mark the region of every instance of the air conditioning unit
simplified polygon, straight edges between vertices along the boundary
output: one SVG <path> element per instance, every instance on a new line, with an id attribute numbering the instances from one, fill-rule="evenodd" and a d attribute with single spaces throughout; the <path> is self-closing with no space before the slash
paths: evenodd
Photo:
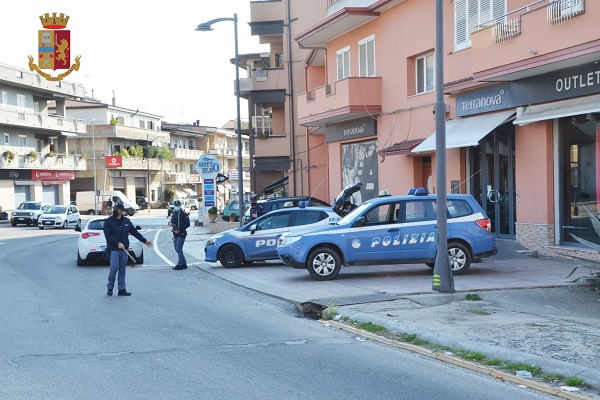
<path id="1" fill-rule="evenodd" d="M 47 137 L 47 144 L 51 144 L 50 145 L 54 144 L 54 139 L 53 137 L 49 137 L 48 139 Z"/>

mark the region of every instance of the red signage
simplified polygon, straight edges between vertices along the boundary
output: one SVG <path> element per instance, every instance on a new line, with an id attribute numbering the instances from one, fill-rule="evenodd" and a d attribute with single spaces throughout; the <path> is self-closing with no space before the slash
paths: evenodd
<path id="1" fill-rule="evenodd" d="M 106 168 L 117 168 L 122 167 L 122 156 L 106 156 Z"/>
<path id="2" fill-rule="evenodd" d="M 74 171 L 49 170 L 31 170 L 31 179 L 34 180 L 52 181 L 63 180 L 61 181 L 67 180 L 71 180 L 75 179 L 75 175 Z"/>

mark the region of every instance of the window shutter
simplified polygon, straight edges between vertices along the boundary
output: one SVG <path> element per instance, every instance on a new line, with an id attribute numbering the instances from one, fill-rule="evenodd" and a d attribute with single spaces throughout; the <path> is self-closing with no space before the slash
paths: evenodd
<path id="1" fill-rule="evenodd" d="M 492 10 L 491 5 L 492 0 L 480 0 L 480 17 L 479 24 L 486 24 L 493 20 Z"/>
<path id="2" fill-rule="evenodd" d="M 340 53 L 338 54 L 337 55 L 337 80 L 339 80 L 343 79 L 344 69 L 344 53 Z"/>
<path id="3" fill-rule="evenodd" d="M 367 56 L 367 76 L 372 77 L 376 76 L 375 71 L 375 40 L 369 40 L 366 44 L 367 50 L 366 48 Z"/>
<path id="4" fill-rule="evenodd" d="M 455 0 L 455 47 L 461 47 L 465 45 L 467 41 L 467 0 Z"/>
<path id="5" fill-rule="evenodd" d="M 492 15 L 495 20 L 500 21 L 504 21 L 506 18 L 507 11 L 506 0 L 492 0 Z"/>
<path id="6" fill-rule="evenodd" d="M 367 52 L 367 43 L 369 42 L 364 42 L 366 43 L 359 44 L 359 75 L 360 77 L 364 77 L 368 76 L 367 59 L 368 59 Z"/>
<path id="7" fill-rule="evenodd" d="M 476 29 L 479 22 L 479 0 L 469 0 L 468 5 L 468 23 L 467 42 L 470 47 L 471 41 L 471 33 Z"/>
<path id="8" fill-rule="evenodd" d="M 350 51 L 348 50 L 349 51 L 345 51 L 343 55 L 344 61 L 344 74 L 343 78 L 346 78 L 350 76 Z"/>

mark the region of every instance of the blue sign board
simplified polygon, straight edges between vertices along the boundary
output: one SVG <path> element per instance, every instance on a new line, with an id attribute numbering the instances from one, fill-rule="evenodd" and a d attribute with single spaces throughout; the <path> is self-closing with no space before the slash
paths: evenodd
<path id="1" fill-rule="evenodd" d="M 214 180 L 220 171 L 222 166 L 216 156 L 210 155 L 202 155 L 198 160 L 195 166 L 197 171 L 203 179 L 209 179 Z"/>

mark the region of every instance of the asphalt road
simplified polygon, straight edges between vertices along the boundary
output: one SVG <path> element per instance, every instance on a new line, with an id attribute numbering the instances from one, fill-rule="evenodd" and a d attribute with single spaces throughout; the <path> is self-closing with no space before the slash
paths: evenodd
<path id="1" fill-rule="evenodd" d="M 0 330 L 0 399 L 85 399 L 108 398 L 131 399 L 385 399 L 542 399 L 548 396 L 416 355 L 361 339 L 300 316 L 293 305 L 234 285 L 198 269 L 175 272 L 164 264 L 154 263 L 127 270 L 127 281 L 132 297 L 105 296 L 108 268 L 104 266 L 77 267 L 75 263 L 77 233 L 71 230 L 45 230 L 1 224 L 0 229 L 0 303 L 2 307 Z M 156 226 L 164 226 L 165 220 L 157 217 Z M 152 228 L 152 221 L 145 221 L 146 227 Z"/>

